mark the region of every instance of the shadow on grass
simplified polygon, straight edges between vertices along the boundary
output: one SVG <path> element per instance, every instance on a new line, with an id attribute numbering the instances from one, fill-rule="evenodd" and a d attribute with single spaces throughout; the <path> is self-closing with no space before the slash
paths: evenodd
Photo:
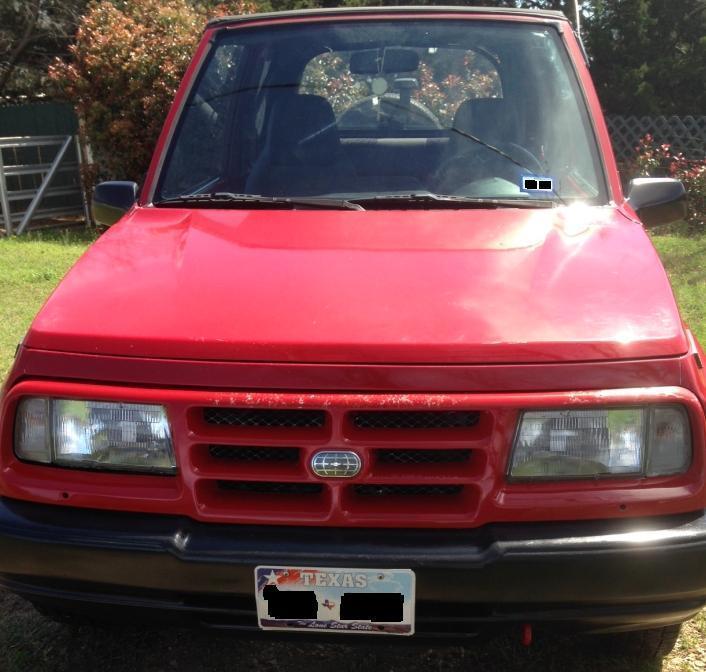
<path id="1" fill-rule="evenodd" d="M 100 236 L 101 232 L 96 228 L 83 225 L 70 225 L 72 226 L 45 228 L 41 229 L 31 230 L 19 236 L 0 237 L 0 241 L 7 243 L 21 244 L 35 242 L 47 242 L 70 245 L 81 243 L 91 243 Z"/>
<path id="2" fill-rule="evenodd" d="M 237 638 L 227 633 L 196 630 L 110 626 L 100 627 L 74 627 L 59 625 L 45 619 L 21 599 L 0 592 L 0 669 L 4 672 L 57 672 L 62 670 L 113 672 L 194 672 L 202 669 L 211 672 L 315 672 L 327 670 L 334 672 L 426 672 L 432 670 L 454 671 L 551 672 L 657 672 L 661 666 L 636 666 L 595 649 L 599 640 L 553 637 L 542 638 L 529 649 L 521 647 L 519 638 L 498 637 L 463 647 L 393 646 L 382 642 L 377 646 L 356 646 L 336 643 L 332 644 L 286 643 L 268 639 L 250 640 Z"/>

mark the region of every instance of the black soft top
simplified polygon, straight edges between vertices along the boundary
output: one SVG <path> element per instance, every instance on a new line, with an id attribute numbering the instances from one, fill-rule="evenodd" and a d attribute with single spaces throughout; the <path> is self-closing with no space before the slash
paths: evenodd
<path id="1" fill-rule="evenodd" d="M 523 17 L 529 17 L 547 21 L 568 21 L 567 17 L 560 11 L 527 9 L 483 7 L 453 6 L 403 6 L 385 7 L 374 6 L 370 7 L 351 7 L 306 9 L 221 17 L 208 22 L 207 27 L 212 27 L 243 23 L 266 19 L 279 19 L 283 20 L 305 16 L 311 17 L 326 16 L 339 16 L 344 17 L 373 14 L 426 14 L 430 15 L 441 14 L 481 14 L 496 15 L 500 18 Z"/>

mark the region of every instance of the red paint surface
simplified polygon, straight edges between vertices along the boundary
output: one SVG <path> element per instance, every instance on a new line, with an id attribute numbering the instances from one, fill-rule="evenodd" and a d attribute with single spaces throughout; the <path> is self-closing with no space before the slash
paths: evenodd
<path id="1" fill-rule="evenodd" d="M 687 352 L 688 344 L 665 272 L 644 230 L 612 207 L 586 208 L 363 212 L 200 210 L 138 208 L 99 239 L 66 277 L 36 319 L 24 342 L 29 348 L 106 355 L 231 361 L 449 364 L 566 362 L 675 356 Z"/>
<path id="2" fill-rule="evenodd" d="M 492 522 L 619 518 L 691 511 L 705 507 L 703 408 L 693 393 L 677 387 L 581 392 L 522 394 L 343 394 L 187 391 L 105 386 L 31 380 L 16 385 L 3 401 L 2 418 L 12 418 L 20 397 L 38 395 L 164 404 L 167 408 L 180 472 L 176 477 L 94 473 L 18 462 L 12 451 L 12 421 L 2 425 L 0 490 L 5 496 L 59 505 L 176 514 L 214 522 L 381 527 L 473 527 Z M 692 423 L 694 458 L 687 474 L 661 478 L 625 478 L 513 484 L 504 479 L 520 409 L 605 406 L 676 402 L 686 406 Z M 364 432 L 352 428 L 347 418 L 351 410 L 472 410 L 481 412 L 481 421 L 473 428 L 449 432 L 425 431 Z M 320 429 L 267 431 L 207 425 L 201 418 L 201 407 L 322 409 L 327 415 L 326 426 Z M 473 450 L 470 463 L 419 470 L 377 464 L 372 452 L 377 448 L 461 448 Z M 236 464 L 208 459 L 206 447 L 210 445 L 244 445 L 299 447 L 302 459 L 293 464 Z M 325 489 L 320 497 L 280 496 L 230 497 L 217 490 L 217 480 L 323 483 Z M 465 492 L 457 497 L 360 500 L 350 493 L 354 484 L 463 485 Z M 312 454 L 324 448 L 354 450 L 362 457 L 363 469 L 355 479 L 317 479 L 308 467 Z"/>
<path id="3" fill-rule="evenodd" d="M 592 390 L 610 388 L 669 385 L 691 387 L 685 383 L 694 362 L 691 355 L 673 358 L 576 363 L 453 365 L 376 365 L 244 362 L 184 360 L 136 357 L 121 357 L 80 354 L 22 348 L 11 376 L 11 384 L 22 379 L 40 377 L 120 384 L 231 390 L 285 390 L 399 392 L 527 392 L 566 389 L 568 380 L 574 389 Z"/>

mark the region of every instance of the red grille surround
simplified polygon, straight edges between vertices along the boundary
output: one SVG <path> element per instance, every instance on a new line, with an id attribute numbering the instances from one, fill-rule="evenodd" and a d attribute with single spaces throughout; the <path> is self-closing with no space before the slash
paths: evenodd
<path id="1" fill-rule="evenodd" d="M 188 421 L 192 434 L 205 439 L 190 448 L 190 466 L 198 475 L 194 492 L 198 508 L 207 514 L 222 517 L 252 514 L 272 522 L 326 523 L 334 519 L 353 526 L 375 525 L 386 519 L 427 524 L 459 524 L 475 518 L 481 491 L 478 481 L 486 475 L 487 459 L 496 416 L 488 411 L 479 412 L 474 409 L 436 408 L 370 409 L 360 397 L 361 408 L 326 403 L 322 408 L 289 408 L 196 407 L 189 410 Z M 360 474 L 352 479 L 316 477 L 309 467 L 316 452 L 336 449 L 355 451 L 364 463 Z M 292 450 L 299 451 L 295 460 L 283 458 L 292 456 Z"/>
<path id="2" fill-rule="evenodd" d="M 214 522 L 252 524 L 381 527 L 476 527 L 485 523 L 625 517 L 686 512 L 704 508 L 703 411 L 693 393 L 677 387 L 581 392 L 517 394 L 336 394 L 233 392 L 132 388 L 25 380 L 14 387 L 3 399 L 0 494 L 15 498 L 71 506 L 173 514 Z M 517 422 L 521 409 L 632 405 L 643 403 L 682 403 L 691 415 L 694 459 L 687 474 L 653 479 L 630 478 L 534 483 L 509 483 L 505 476 Z M 23 395 L 163 404 L 168 412 L 179 467 L 176 477 L 92 472 L 19 462 L 12 451 L 14 411 Z M 361 472 L 351 479 L 318 477 L 309 469 L 312 456 L 320 450 L 354 450 L 362 460 Z"/>

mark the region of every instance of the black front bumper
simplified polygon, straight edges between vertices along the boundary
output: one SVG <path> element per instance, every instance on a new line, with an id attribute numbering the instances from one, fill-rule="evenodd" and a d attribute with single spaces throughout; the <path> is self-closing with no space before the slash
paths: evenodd
<path id="1" fill-rule="evenodd" d="M 679 622 L 695 614 L 706 602 L 706 512 L 629 521 L 494 525 L 475 530 L 388 530 L 219 525 L 201 523 L 178 517 L 107 512 L 34 504 L 0 498 L 0 584 L 36 603 L 71 610 L 147 616 L 148 620 L 182 621 L 255 633 L 254 567 L 261 564 L 330 567 L 412 568 L 416 574 L 416 636 L 455 637 L 473 636 L 482 629 L 529 623 L 537 628 L 566 626 L 579 631 L 602 632 L 659 626 Z"/>

